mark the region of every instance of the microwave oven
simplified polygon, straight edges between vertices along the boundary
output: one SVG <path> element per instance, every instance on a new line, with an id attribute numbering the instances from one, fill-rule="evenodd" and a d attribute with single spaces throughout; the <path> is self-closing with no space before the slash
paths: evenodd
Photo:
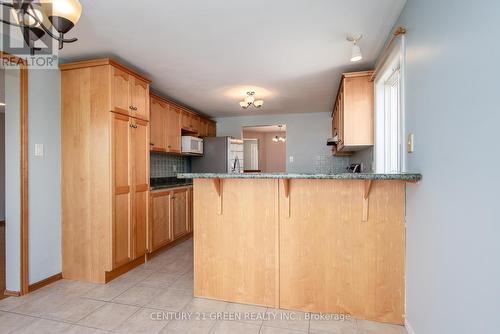
<path id="1" fill-rule="evenodd" d="M 197 137 L 189 136 L 182 136 L 181 139 L 181 153 L 183 154 L 196 155 L 202 155 L 203 153 L 203 139 Z"/>

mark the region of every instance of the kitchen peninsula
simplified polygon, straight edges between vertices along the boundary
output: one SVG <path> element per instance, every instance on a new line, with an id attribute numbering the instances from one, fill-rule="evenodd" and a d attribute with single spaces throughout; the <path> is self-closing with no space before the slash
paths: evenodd
<path id="1" fill-rule="evenodd" d="M 179 174 L 178 178 L 194 178 L 194 296 L 286 309 L 328 313 L 346 313 L 358 318 L 400 324 L 404 322 L 404 310 L 405 188 L 407 182 L 419 182 L 421 174 L 231 174 L 189 173 Z"/>

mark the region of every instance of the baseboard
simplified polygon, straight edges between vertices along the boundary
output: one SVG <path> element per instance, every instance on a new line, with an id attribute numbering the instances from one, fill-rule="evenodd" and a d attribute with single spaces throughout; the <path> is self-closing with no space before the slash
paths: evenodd
<path id="1" fill-rule="evenodd" d="M 107 272 L 105 272 L 105 283 L 107 283 L 121 275 L 144 263 L 145 261 L 145 256 L 142 256 L 138 258 L 115 269 L 111 271 Z"/>
<path id="2" fill-rule="evenodd" d="M 29 285 L 28 288 L 28 292 L 32 292 L 41 288 L 57 281 L 63 278 L 62 275 L 62 273 L 58 273 L 56 274 L 51 276 L 47 278 L 37 282 Z"/>
<path id="3" fill-rule="evenodd" d="M 18 297 L 22 294 L 18 291 L 4 290 L 4 294 L 5 296 Z"/>
<path id="4" fill-rule="evenodd" d="M 405 320 L 405 327 L 408 333 L 409 334 L 416 334 L 413 328 L 410 324 L 406 318 Z"/>
<path id="5" fill-rule="evenodd" d="M 180 237 L 174 241 L 165 245 L 150 253 L 146 253 L 146 261 L 148 261 L 154 257 L 175 246 L 187 240 L 192 237 L 193 233 L 192 232 Z"/>

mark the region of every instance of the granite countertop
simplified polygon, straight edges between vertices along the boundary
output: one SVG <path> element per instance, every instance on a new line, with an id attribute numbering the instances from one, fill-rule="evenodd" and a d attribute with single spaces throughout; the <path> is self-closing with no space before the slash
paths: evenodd
<path id="1" fill-rule="evenodd" d="M 192 179 L 188 178 L 183 178 L 181 179 L 177 177 L 160 177 L 158 178 L 151 178 L 150 181 L 150 189 L 151 191 L 177 187 L 188 186 L 192 185 Z"/>
<path id="2" fill-rule="evenodd" d="M 398 173 L 388 174 L 366 173 L 347 173 L 325 174 L 312 174 L 290 173 L 212 173 L 181 173 L 176 176 L 180 179 L 207 178 L 221 178 L 234 179 L 238 178 L 259 179 L 316 179 L 363 180 L 397 180 L 413 182 L 419 181 L 422 179 L 422 175 L 418 173 Z"/>

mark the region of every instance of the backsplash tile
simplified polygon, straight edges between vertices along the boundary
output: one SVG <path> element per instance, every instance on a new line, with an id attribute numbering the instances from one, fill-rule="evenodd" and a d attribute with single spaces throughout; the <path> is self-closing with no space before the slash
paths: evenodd
<path id="1" fill-rule="evenodd" d="M 341 173 L 345 172 L 350 163 L 350 157 L 346 156 L 347 157 L 338 157 L 330 155 L 326 155 L 316 156 L 313 164 L 314 172 L 322 174 Z"/>
<path id="2" fill-rule="evenodd" d="M 150 158 L 150 178 L 167 177 L 175 177 L 179 173 L 187 173 L 191 172 L 191 161 L 190 157 L 160 153 L 151 153 Z M 176 166 L 176 171 L 174 171 L 174 166 Z"/>

